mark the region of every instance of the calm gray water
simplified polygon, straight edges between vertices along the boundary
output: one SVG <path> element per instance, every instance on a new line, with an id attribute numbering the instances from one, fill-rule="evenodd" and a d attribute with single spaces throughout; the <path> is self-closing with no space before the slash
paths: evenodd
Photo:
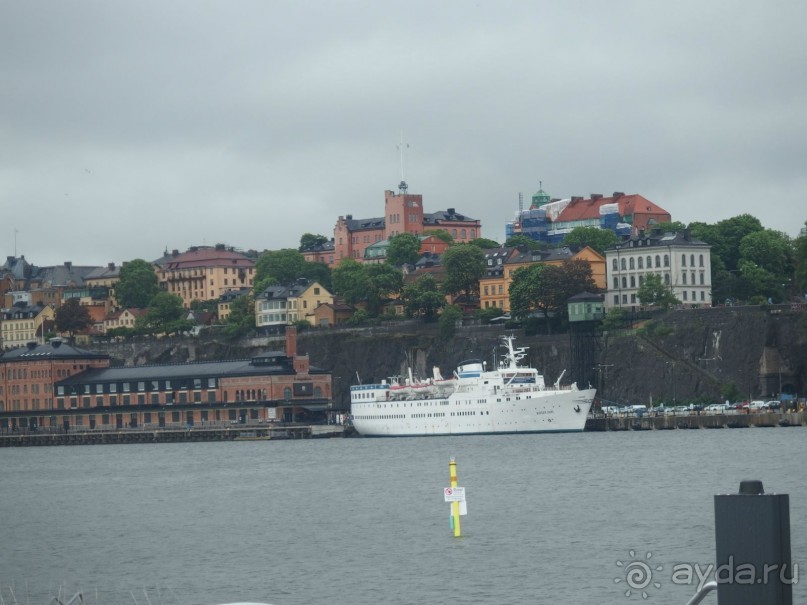
<path id="1" fill-rule="evenodd" d="M 735 492 L 742 478 L 762 479 L 767 492 L 790 493 L 793 561 L 807 563 L 807 483 L 804 472 L 805 428 L 774 428 L 545 435 L 361 439 L 0 449 L 0 602 L 38 605 L 81 590 L 90 604 L 206 605 L 243 600 L 277 604 L 387 604 L 630 603 L 685 604 L 696 588 L 671 582 L 671 566 L 682 561 L 706 565 L 714 560 L 713 494 Z M 467 489 L 468 515 L 462 518 L 463 538 L 454 538 L 448 524 L 449 506 L 443 500 L 450 456 L 457 456 L 459 483 Z M 656 570 L 645 601 L 636 591 L 626 598 L 624 564 L 649 555 Z M 807 602 L 807 579 L 794 588 L 794 603 Z"/>

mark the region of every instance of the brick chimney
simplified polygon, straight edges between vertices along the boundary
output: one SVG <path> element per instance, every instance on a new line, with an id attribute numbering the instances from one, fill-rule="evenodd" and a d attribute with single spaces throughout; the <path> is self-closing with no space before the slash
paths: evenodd
<path id="1" fill-rule="evenodd" d="M 296 326 L 286 326 L 285 330 L 286 342 L 286 357 L 293 358 L 297 356 L 297 331 Z"/>

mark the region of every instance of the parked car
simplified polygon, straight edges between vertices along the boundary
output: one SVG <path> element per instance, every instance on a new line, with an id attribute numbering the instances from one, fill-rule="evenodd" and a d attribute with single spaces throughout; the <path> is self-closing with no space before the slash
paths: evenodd
<path id="1" fill-rule="evenodd" d="M 778 411 L 781 407 L 781 403 L 776 400 L 772 400 L 770 401 L 765 402 L 765 408 L 770 410 L 773 411 Z"/>
<path id="2" fill-rule="evenodd" d="M 761 400 L 753 400 L 748 404 L 748 408 L 751 410 L 755 410 L 757 411 L 761 410 L 765 408 L 765 402 Z"/>

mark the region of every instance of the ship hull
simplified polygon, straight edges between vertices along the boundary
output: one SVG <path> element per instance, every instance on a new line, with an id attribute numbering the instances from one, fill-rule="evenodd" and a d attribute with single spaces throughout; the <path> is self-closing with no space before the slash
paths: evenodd
<path id="1" fill-rule="evenodd" d="M 453 393 L 450 397 L 394 401 L 396 400 L 353 402 L 351 408 L 353 425 L 361 436 L 439 436 L 452 435 L 575 432 L 582 431 L 596 390 L 566 389 L 523 392 L 517 394 L 472 392 Z"/>

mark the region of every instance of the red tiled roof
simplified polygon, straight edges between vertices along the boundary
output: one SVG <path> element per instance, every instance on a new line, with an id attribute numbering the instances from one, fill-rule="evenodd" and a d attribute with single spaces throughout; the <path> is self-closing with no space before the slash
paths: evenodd
<path id="1" fill-rule="evenodd" d="M 669 214 L 667 211 L 637 193 L 618 197 L 603 197 L 595 200 L 589 199 L 572 200 L 558 216 L 555 222 L 568 222 L 600 218 L 600 207 L 606 204 L 618 203 L 620 217 L 631 216 L 635 214 Z"/>
<path id="2" fill-rule="evenodd" d="M 180 254 L 166 261 L 164 267 L 167 269 L 178 269 L 202 267 L 214 267 L 218 266 L 237 267 L 250 267 L 254 266 L 254 262 L 246 256 L 237 252 L 225 249 L 219 249 L 212 247 L 200 247 Z"/>

